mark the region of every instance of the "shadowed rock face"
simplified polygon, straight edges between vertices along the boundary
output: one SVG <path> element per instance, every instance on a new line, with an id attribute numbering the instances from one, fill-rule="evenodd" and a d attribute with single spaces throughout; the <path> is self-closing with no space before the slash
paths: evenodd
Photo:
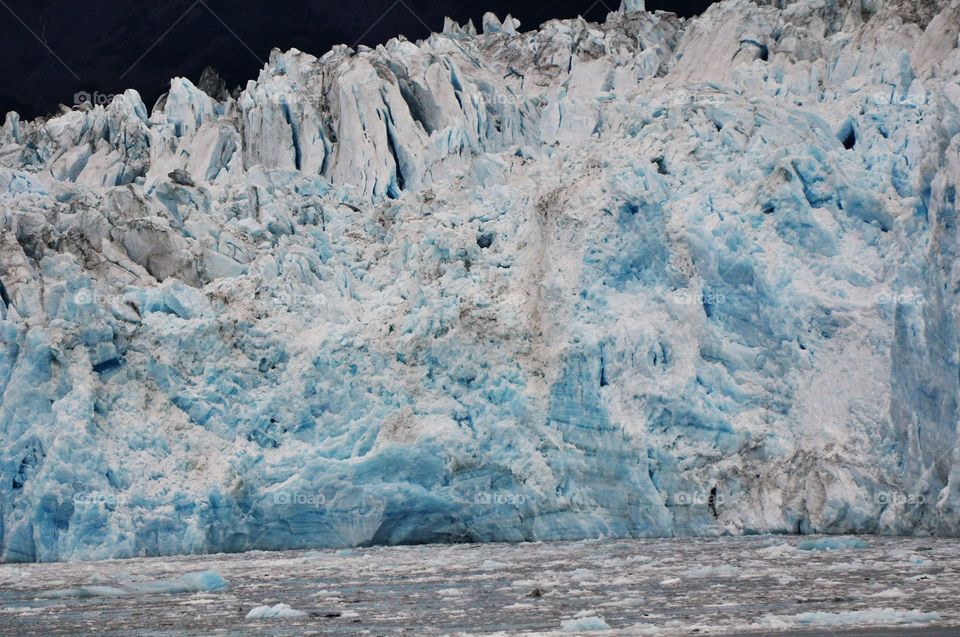
<path id="1" fill-rule="evenodd" d="M 178 78 L 151 114 L 133 90 L 99 106 L 26 123 L 10 115 L 0 131 L 0 498 L 4 560 L 44 560 L 366 544 L 766 532 L 957 533 L 956 184 L 960 175 L 959 4 L 937 3 L 919 23 L 899 18 L 893 1 L 827 9 L 730 0 L 687 22 L 665 13 L 613 12 L 604 24 L 558 20 L 519 34 L 513 19 L 484 18 L 485 34 L 453 22 L 421 44 L 396 39 L 375 50 L 336 48 L 319 58 L 294 50 L 274 53 L 259 77 L 233 98 L 208 74 L 202 89 Z"/>

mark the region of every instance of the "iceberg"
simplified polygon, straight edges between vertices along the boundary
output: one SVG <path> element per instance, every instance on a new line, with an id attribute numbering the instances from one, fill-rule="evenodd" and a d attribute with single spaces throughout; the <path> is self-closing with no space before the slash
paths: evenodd
<path id="1" fill-rule="evenodd" d="M 136 596 L 151 594 L 173 594 L 219 591 L 228 589 L 228 583 L 215 569 L 201 572 L 186 574 L 174 580 L 147 582 L 136 582 L 122 583 L 114 586 L 108 585 L 89 585 L 66 589 L 59 589 L 40 593 L 40 598 L 78 598 L 101 597 Z"/>
<path id="2" fill-rule="evenodd" d="M 888 608 L 870 608 L 865 610 L 847 611 L 838 613 L 816 612 L 807 612 L 789 616 L 782 616 L 770 615 L 764 617 L 760 624 L 769 628 L 778 629 L 805 627 L 835 627 L 854 626 L 868 624 L 881 624 L 886 626 L 901 625 L 921 625 L 925 623 L 941 621 L 941 617 L 938 613 Z"/>
<path id="3" fill-rule="evenodd" d="M 723 0 L 689 21 L 630 0 L 600 23 L 557 19 L 525 32 L 513 17 L 485 16 L 482 31 L 453 23 L 419 43 L 398 37 L 374 49 L 339 46 L 320 55 L 279 50 L 236 97 L 178 77 L 152 109 L 131 89 L 110 101 L 31 121 L 7 114 L 0 134 L 0 560 L 18 562 L 397 544 L 736 534 L 957 534 L 960 530 L 957 187 L 960 180 L 960 4 L 946 0 L 813 3 Z"/>
<path id="4" fill-rule="evenodd" d="M 608 631 L 612 629 L 601 617 L 591 615 L 569 620 L 565 620 L 561 622 L 561 632 L 566 633 L 577 633 L 599 631 Z"/>
<path id="5" fill-rule="evenodd" d="M 826 537 L 801 541 L 796 548 L 800 550 L 811 551 L 833 551 L 855 549 L 865 549 L 870 547 L 869 543 L 859 538 L 847 537 Z"/>
<path id="6" fill-rule="evenodd" d="M 605 631 L 611 630 L 611 628 L 604 619 L 603 617 L 597 615 L 595 610 L 589 609 L 578 612 L 572 619 L 561 621 L 561 632 L 566 633 L 571 632 L 578 633 L 582 632 Z"/>
<path id="7" fill-rule="evenodd" d="M 259 606 L 254 608 L 249 611 L 246 616 L 247 619 L 282 618 L 295 618 L 308 616 L 306 612 L 293 609 L 287 604 L 283 603 L 279 603 L 271 607 L 270 605 Z"/>

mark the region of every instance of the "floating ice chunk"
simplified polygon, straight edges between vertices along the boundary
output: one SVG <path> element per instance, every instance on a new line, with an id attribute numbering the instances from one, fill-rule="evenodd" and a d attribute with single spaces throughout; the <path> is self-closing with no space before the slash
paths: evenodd
<path id="1" fill-rule="evenodd" d="M 561 621 L 561 631 L 567 633 L 577 633 L 587 631 L 598 631 L 611 630 L 611 627 L 606 623 L 602 617 L 591 615 L 568 620 Z"/>
<path id="2" fill-rule="evenodd" d="M 120 596 L 134 593 L 125 588 L 99 585 L 84 586 L 68 589 L 59 589 L 40 593 L 37 597 L 46 598 L 52 598 L 56 599 L 74 597 L 83 598 L 109 596 Z"/>
<path id="3" fill-rule="evenodd" d="M 16 568 L 5 568 L 0 570 L 0 581 L 5 583 L 14 582 L 21 580 L 28 575 L 28 571 L 26 569 Z"/>
<path id="4" fill-rule="evenodd" d="M 781 543 L 761 549 L 757 552 L 765 558 L 781 558 L 791 556 L 795 556 L 798 552 L 798 548 L 786 543 Z"/>
<path id="5" fill-rule="evenodd" d="M 722 565 L 720 566 L 710 566 L 700 567 L 686 571 L 686 575 L 690 577 L 734 577 L 740 574 L 741 570 L 739 567 L 728 565 Z"/>
<path id="6" fill-rule="evenodd" d="M 228 585 L 227 581 L 215 570 L 209 570 L 200 572 L 185 574 L 173 583 L 181 582 L 184 587 L 182 591 L 175 591 L 171 590 L 166 592 L 196 592 L 217 591 L 226 589 Z"/>
<path id="7" fill-rule="evenodd" d="M 907 593 L 898 588 L 894 587 L 895 588 L 886 589 L 877 593 L 871 595 L 871 597 L 882 598 L 895 598 L 906 597 Z"/>
<path id="8" fill-rule="evenodd" d="M 573 571 L 567 574 L 569 578 L 574 581 L 582 581 L 592 579 L 594 578 L 594 574 L 592 570 L 580 568 Z"/>
<path id="9" fill-rule="evenodd" d="M 897 625 L 932 622 L 941 620 L 941 616 L 935 612 L 926 612 L 888 608 L 875 608 L 855 611 L 848 611 L 837 613 L 815 612 L 807 612 L 789 616 L 766 616 L 763 623 L 775 627 L 808 626 L 844 626 L 867 625 Z"/>
<path id="10" fill-rule="evenodd" d="M 107 596 L 126 596 L 152 594 L 170 594 L 204 592 L 225 590 L 228 586 L 227 582 L 215 569 L 201 572 L 186 574 L 174 580 L 170 580 L 151 582 L 136 582 L 113 585 L 103 585 L 83 586 L 67 589 L 61 589 L 44 592 L 38 596 L 46 598 L 64 598 L 77 597 L 81 598 Z"/>
<path id="11" fill-rule="evenodd" d="M 861 539 L 852 537 L 826 537 L 815 539 L 802 541 L 797 545 L 797 549 L 809 551 L 827 551 L 869 548 L 869 544 Z"/>
<path id="12" fill-rule="evenodd" d="M 287 604 L 283 603 L 279 603 L 271 607 L 268 605 L 259 606 L 249 611 L 246 616 L 247 619 L 280 618 L 293 618 L 307 616 L 306 612 L 293 609 Z"/>

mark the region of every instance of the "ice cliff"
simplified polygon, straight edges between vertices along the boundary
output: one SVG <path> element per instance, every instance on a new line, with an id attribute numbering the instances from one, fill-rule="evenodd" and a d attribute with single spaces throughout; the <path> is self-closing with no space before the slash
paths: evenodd
<path id="1" fill-rule="evenodd" d="M 28 123 L 9 113 L 0 132 L 0 555 L 6 562 L 369 544 L 772 532 L 956 534 L 960 529 L 957 186 L 960 179 L 960 0 L 726 0 L 687 22 L 631 0 L 600 24 L 564 19 L 525 33 L 515 19 L 486 16 L 480 30 L 451 22 L 422 43 L 396 39 L 375 49 L 338 47 L 318 58 L 300 51 L 274 52 L 259 77 L 233 96 L 178 77 L 151 112 L 135 92 Z"/>

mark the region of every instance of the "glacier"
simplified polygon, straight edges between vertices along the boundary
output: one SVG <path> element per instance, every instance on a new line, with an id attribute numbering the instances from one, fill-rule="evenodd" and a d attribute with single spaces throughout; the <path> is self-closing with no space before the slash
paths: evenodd
<path id="1" fill-rule="evenodd" d="M 0 135 L 0 555 L 6 563 L 385 544 L 775 533 L 957 534 L 960 529 L 957 186 L 960 179 L 960 0 L 724 0 L 689 21 L 630 0 L 601 24 L 557 19 L 528 32 L 512 17 L 485 16 L 481 29 L 447 20 L 442 31 L 416 43 L 399 37 L 377 48 L 338 46 L 321 56 L 275 49 L 259 77 L 231 95 L 179 77 L 150 111 L 135 90 L 29 122 L 7 113 Z"/>

